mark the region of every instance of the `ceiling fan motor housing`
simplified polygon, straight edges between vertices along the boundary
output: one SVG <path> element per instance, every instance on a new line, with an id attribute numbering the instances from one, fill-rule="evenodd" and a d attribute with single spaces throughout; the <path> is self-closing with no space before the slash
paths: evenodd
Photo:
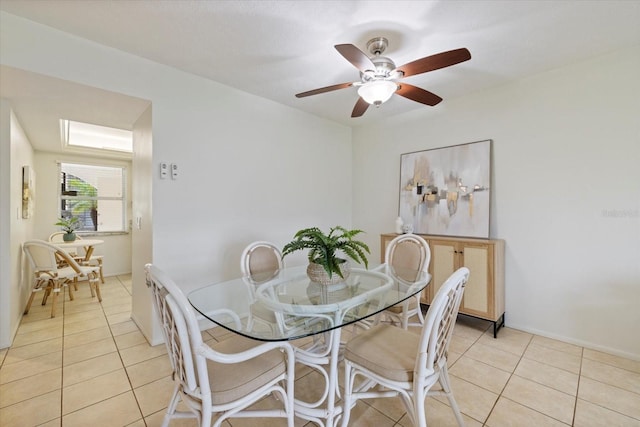
<path id="1" fill-rule="evenodd" d="M 380 56 L 371 58 L 371 60 L 375 66 L 375 70 L 371 70 L 371 72 L 361 72 L 361 78 L 363 83 L 373 80 L 393 78 L 399 78 L 396 76 L 392 75 L 392 73 L 396 68 L 395 63 L 390 59 L 386 57 Z"/>

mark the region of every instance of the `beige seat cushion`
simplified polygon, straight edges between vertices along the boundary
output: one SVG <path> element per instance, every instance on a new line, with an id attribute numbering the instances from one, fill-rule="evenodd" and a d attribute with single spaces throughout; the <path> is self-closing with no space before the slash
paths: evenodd
<path id="1" fill-rule="evenodd" d="M 399 314 L 403 312 L 403 306 L 402 304 L 398 304 L 388 308 L 385 310 L 394 313 Z M 411 297 L 408 304 L 408 310 L 412 310 L 417 308 L 417 301 L 415 297 Z"/>
<path id="2" fill-rule="evenodd" d="M 344 358 L 356 363 L 370 371 L 395 381 L 407 382 L 412 381 L 420 336 L 416 334 L 388 324 L 380 324 L 358 335 L 347 343 L 344 354 Z"/>
<path id="3" fill-rule="evenodd" d="M 247 395 L 286 372 L 285 356 L 281 351 L 276 349 L 244 362 L 233 364 L 224 364 L 208 360 L 208 370 L 212 393 L 212 404 L 217 405 L 226 404 Z M 222 353 L 238 353 L 256 346 L 260 342 L 241 337 L 235 337 L 216 344 L 211 348 Z"/>

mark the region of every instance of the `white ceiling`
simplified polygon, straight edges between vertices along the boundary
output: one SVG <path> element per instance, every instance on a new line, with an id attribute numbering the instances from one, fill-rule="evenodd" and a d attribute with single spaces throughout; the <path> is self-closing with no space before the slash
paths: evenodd
<path id="1" fill-rule="evenodd" d="M 231 1 L 155 0 L 115 1 L 101 0 L 69 1 L 1 0 L 0 10 L 213 80 L 346 125 L 357 126 L 388 116 L 421 109 L 438 108 L 451 99 L 511 82 L 528 76 L 640 43 L 640 0 L 606 1 L 448 1 Z M 300 99 L 294 97 L 295 93 L 359 79 L 359 72 L 334 49 L 334 44 L 351 43 L 366 52 L 366 40 L 382 35 L 390 41 L 386 54 L 398 65 L 443 51 L 464 47 L 471 51 L 472 60 L 451 67 L 407 78 L 407 82 L 440 95 L 444 100 L 439 106 L 430 107 L 396 96 L 379 108 L 370 108 L 362 118 L 349 118 L 358 96 L 354 87 Z M 33 101 L 33 93 L 23 96 L 13 81 L 21 72 L 2 68 L 1 96 L 5 97 L 10 85 L 12 105 L 31 139 L 39 124 L 31 115 L 34 108 L 57 108 L 53 105 L 43 106 Z M 110 99 L 103 108 L 112 108 L 114 102 L 122 101 L 126 107 L 107 112 L 113 123 L 102 121 L 97 124 L 114 125 L 119 121 L 132 122 L 126 115 L 141 111 L 143 101 L 86 88 L 86 95 Z M 24 90 L 47 95 L 47 79 L 38 78 L 38 88 L 25 84 Z M 105 117 L 105 113 L 96 111 L 100 103 L 93 102 L 95 117 Z M 77 111 L 87 114 L 86 105 Z"/>

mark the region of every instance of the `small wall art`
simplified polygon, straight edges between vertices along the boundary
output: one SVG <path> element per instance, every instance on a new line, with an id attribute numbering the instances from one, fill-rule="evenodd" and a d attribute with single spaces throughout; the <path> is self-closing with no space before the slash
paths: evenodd
<path id="1" fill-rule="evenodd" d="M 33 214 L 35 191 L 35 175 L 31 166 L 23 166 L 22 171 L 22 218 L 27 219 L 32 218 Z"/>
<path id="2" fill-rule="evenodd" d="M 490 210 L 491 152 L 492 140 L 486 140 L 466 144 L 402 154 L 400 172 L 399 214 L 405 224 L 412 224 L 414 233 L 449 236 L 489 238 Z"/>

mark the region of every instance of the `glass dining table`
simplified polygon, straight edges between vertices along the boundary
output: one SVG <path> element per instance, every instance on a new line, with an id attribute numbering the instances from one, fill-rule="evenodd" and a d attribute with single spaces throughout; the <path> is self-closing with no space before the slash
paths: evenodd
<path id="1" fill-rule="evenodd" d="M 349 276 L 342 282 L 335 285 L 323 285 L 310 281 L 306 274 L 306 266 L 292 267 L 212 284 L 189 292 L 188 298 L 192 306 L 202 315 L 217 325 L 236 334 L 259 341 L 290 341 L 295 348 L 296 362 L 309 366 L 321 374 L 324 379 L 325 386 L 315 401 L 309 402 L 296 399 L 296 416 L 326 426 L 334 426 L 343 410 L 336 402 L 338 395 L 338 365 L 340 354 L 342 333 L 346 326 L 353 325 L 348 333 L 355 333 L 358 328 L 367 328 L 376 318 L 377 314 L 416 295 L 428 285 L 431 277 L 427 272 L 396 269 L 383 265 L 378 268 L 366 269 L 352 268 Z"/>

